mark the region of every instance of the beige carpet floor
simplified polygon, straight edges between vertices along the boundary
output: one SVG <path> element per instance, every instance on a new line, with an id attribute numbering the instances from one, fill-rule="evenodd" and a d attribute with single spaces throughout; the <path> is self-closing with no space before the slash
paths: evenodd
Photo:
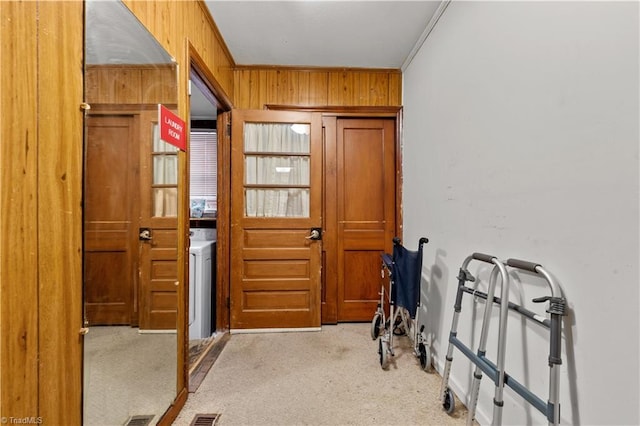
<path id="1" fill-rule="evenodd" d="M 123 425 L 131 415 L 155 415 L 152 425 L 156 423 L 175 398 L 176 388 L 177 345 L 175 333 L 163 334 L 139 334 L 138 329 L 126 326 L 92 327 L 85 337 L 84 350 L 84 381 L 83 426 L 112 426 Z"/>
<path id="2" fill-rule="evenodd" d="M 460 425 L 466 423 L 466 411 L 460 402 L 456 402 L 456 410 L 451 416 L 445 413 L 438 399 L 441 378 L 436 372 L 424 372 L 413 353 L 409 337 L 395 337 L 396 355 L 387 371 L 380 368 L 376 342 L 370 338 L 370 325 L 366 323 L 354 324 L 323 326 L 320 332 L 263 333 L 259 334 L 233 334 L 197 391 L 189 396 L 185 406 L 176 420 L 174 425 L 189 425 L 195 414 L 219 414 L 217 425 Z"/>

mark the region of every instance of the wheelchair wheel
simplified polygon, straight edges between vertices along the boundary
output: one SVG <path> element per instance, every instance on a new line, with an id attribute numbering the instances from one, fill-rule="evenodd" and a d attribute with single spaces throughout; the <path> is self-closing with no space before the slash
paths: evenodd
<path id="1" fill-rule="evenodd" d="M 426 371 L 430 370 L 431 366 L 431 356 L 429 351 L 426 346 L 423 342 L 421 342 L 418 347 L 419 353 L 419 357 L 421 368 L 425 371 Z"/>
<path id="2" fill-rule="evenodd" d="M 381 324 L 382 322 L 382 316 L 380 312 L 376 312 L 373 317 L 372 321 L 371 322 L 371 334 L 372 340 L 376 340 L 379 337 Z"/>
<path id="3" fill-rule="evenodd" d="M 445 392 L 443 404 L 442 404 L 445 411 L 449 414 L 453 413 L 455 406 L 455 399 L 452 391 L 448 388 L 447 388 Z"/>
<path id="4" fill-rule="evenodd" d="M 379 359 L 382 369 L 386 369 L 387 367 L 389 353 L 386 347 L 386 343 L 383 343 L 383 339 L 379 339 Z"/>

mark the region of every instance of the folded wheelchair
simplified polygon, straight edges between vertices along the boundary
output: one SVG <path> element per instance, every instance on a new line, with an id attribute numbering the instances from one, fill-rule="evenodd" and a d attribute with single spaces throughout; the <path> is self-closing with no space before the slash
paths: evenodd
<path id="1" fill-rule="evenodd" d="M 419 358 L 422 369 L 427 370 L 431 368 L 431 355 L 426 343 L 426 337 L 423 324 L 418 332 L 423 249 L 423 244 L 428 243 L 428 239 L 423 237 L 419 239 L 417 251 L 408 250 L 401 244 L 401 240 L 395 236 L 393 240 L 393 251 L 391 255 L 386 253 L 382 254 L 381 274 L 382 282 L 380 294 L 380 300 L 371 322 L 371 336 L 373 340 L 378 339 L 378 348 L 380 364 L 383 369 L 387 369 L 390 359 L 394 354 L 394 336 L 406 335 L 411 338 L 415 355 Z M 384 277 L 389 277 L 387 282 Z"/>

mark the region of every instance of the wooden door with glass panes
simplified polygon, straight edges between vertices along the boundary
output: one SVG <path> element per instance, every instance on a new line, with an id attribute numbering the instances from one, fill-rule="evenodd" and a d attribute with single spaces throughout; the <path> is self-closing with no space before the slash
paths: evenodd
<path id="1" fill-rule="evenodd" d="M 253 110 L 233 110 L 232 117 L 231 284 L 230 299 L 231 329 L 298 328 L 316 328 L 320 326 L 321 247 L 322 163 L 322 130 L 321 115 L 313 113 Z"/>
<path id="2" fill-rule="evenodd" d="M 157 118 L 157 111 L 147 111 L 142 114 L 141 125 L 144 129 L 141 133 L 140 150 L 141 213 L 140 220 L 140 304 L 140 330 L 175 330 L 177 322 L 178 280 L 177 216 L 178 210 L 178 149 L 160 139 Z"/>

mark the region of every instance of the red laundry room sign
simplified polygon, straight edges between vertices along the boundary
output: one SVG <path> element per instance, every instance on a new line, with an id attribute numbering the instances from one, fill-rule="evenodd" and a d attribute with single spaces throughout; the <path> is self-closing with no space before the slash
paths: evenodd
<path id="1" fill-rule="evenodd" d="M 185 123 L 182 119 L 167 108 L 160 104 L 158 104 L 159 113 L 160 137 L 163 141 L 175 146 L 181 150 L 186 152 L 186 139 L 185 134 L 186 128 Z"/>

